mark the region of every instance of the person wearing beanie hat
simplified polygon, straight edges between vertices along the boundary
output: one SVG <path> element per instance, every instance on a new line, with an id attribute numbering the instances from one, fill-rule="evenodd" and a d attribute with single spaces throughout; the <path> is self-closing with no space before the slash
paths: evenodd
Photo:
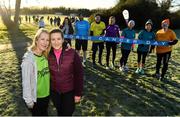
<path id="1" fill-rule="evenodd" d="M 166 19 L 162 21 L 161 24 L 161 25 L 165 25 L 165 24 L 169 26 L 170 24 L 170 20 L 168 19 Z"/>
<path id="2" fill-rule="evenodd" d="M 128 22 L 129 28 L 131 24 L 134 28 L 135 24 L 135 21 L 133 20 L 131 20 Z M 134 51 L 135 44 L 132 44 L 132 46 L 131 50 Z"/>
<path id="3" fill-rule="evenodd" d="M 153 23 L 151 19 L 150 19 L 144 24 L 146 25 L 151 24 L 152 27 Z"/>
<path id="4" fill-rule="evenodd" d="M 120 66 L 119 70 L 122 71 L 128 71 L 128 66 L 127 68 L 126 64 L 128 60 L 128 57 L 130 53 L 132 48 L 132 44 L 126 43 L 122 43 L 121 46 L 121 50 L 122 56 L 120 60 Z M 122 31 L 122 32 L 121 36 L 125 38 L 132 39 L 136 38 L 135 37 L 135 31 L 133 29 L 134 25 L 135 27 L 135 22 L 134 20 L 130 20 L 128 23 L 128 27 Z"/>
<path id="5" fill-rule="evenodd" d="M 156 40 L 159 41 L 168 41 L 169 46 L 157 46 L 156 49 L 157 56 L 156 71 L 155 76 L 160 79 L 158 80 L 165 81 L 166 81 L 165 76 L 166 73 L 168 69 L 168 63 L 171 56 L 172 49 L 172 45 L 175 45 L 178 41 L 176 35 L 174 31 L 168 28 L 170 24 L 170 23 L 169 19 L 166 19 L 162 21 L 161 24 L 162 29 L 158 30 L 156 34 Z M 160 75 L 160 69 L 161 65 L 162 61 L 163 63 L 162 73 Z"/>
<path id="6" fill-rule="evenodd" d="M 135 25 L 135 21 L 134 20 L 130 20 L 128 23 L 129 28 L 131 24 L 133 28 Z"/>
<path id="7" fill-rule="evenodd" d="M 155 52 L 154 51 L 155 46 L 153 45 L 151 45 L 150 48 L 149 53 Z M 146 24 L 144 25 L 151 24 L 152 27 L 153 25 L 153 23 L 151 19 L 150 19 L 145 23 Z"/>
<path id="8" fill-rule="evenodd" d="M 149 45 L 139 44 L 137 49 L 137 53 L 138 57 L 137 55 L 138 61 L 137 59 L 138 65 L 138 67 L 136 71 L 134 72 L 140 74 L 144 74 L 144 70 L 145 62 L 147 56 L 150 49 L 150 46 Z M 153 24 L 151 20 L 149 19 L 145 24 L 145 29 L 140 31 L 140 33 L 138 35 L 138 39 L 140 40 L 147 41 L 151 41 L 155 40 L 155 35 L 153 31 L 152 30 L 152 26 Z"/>

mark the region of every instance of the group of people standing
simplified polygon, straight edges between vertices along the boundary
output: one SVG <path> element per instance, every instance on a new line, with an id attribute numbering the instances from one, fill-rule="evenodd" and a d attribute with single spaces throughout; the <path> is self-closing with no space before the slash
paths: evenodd
<path id="1" fill-rule="evenodd" d="M 79 14 L 79 20 L 72 23 L 70 19 L 66 16 L 63 22 L 59 29 L 54 29 L 49 32 L 45 28 L 40 27 L 36 34 L 32 45 L 25 54 L 21 65 L 22 69 L 22 78 L 23 94 L 23 98 L 26 104 L 31 111 L 33 115 L 48 115 L 48 105 L 50 97 L 51 97 L 53 103 L 56 108 L 58 115 L 72 115 L 74 111 L 75 107 L 75 103 L 78 103 L 81 99 L 83 87 L 83 67 L 86 67 L 86 53 L 88 45 L 88 40 L 75 39 L 75 49 L 72 49 L 71 39 L 64 39 L 64 34 L 75 34 L 81 36 L 89 36 L 87 35 L 95 36 L 118 37 L 131 39 L 135 39 L 136 34 L 134 30 L 135 23 L 134 19 L 129 21 L 126 28 L 121 32 L 119 27 L 116 23 L 116 18 L 113 16 L 109 17 L 109 23 L 106 27 L 105 22 L 101 21 L 101 16 L 98 14 L 95 15 L 95 20 L 91 24 L 85 20 L 82 14 Z M 156 46 L 157 59 L 156 70 L 155 76 L 159 78 L 161 81 L 165 81 L 165 75 L 168 68 L 168 62 L 170 58 L 172 49 L 172 45 L 174 45 L 178 42 L 176 35 L 172 30 L 168 28 L 170 24 L 169 19 L 164 19 L 161 24 L 162 28 L 155 34 L 152 30 L 153 24 L 152 20 L 148 20 L 145 24 L 145 28 L 138 34 L 138 39 L 143 40 L 147 40 L 168 41 L 169 46 Z M 96 65 L 96 54 L 99 49 L 98 63 L 103 66 L 102 59 L 102 55 L 105 44 L 106 46 L 106 69 L 111 69 L 115 67 L 115 63 L 116 53 L 118 43 L 116 42 L 93 41 L 92 46 L 92 63 L 94 68 Z M 137 60 L 138 66 L 135 72 L 139 74 L 144 74 L 144 70 L 146 58 L 150 49 L 150 45 L 146 45 L 140 44 L 137 49 Z M 129 55 L 132 49 L 132 44 L 121 43 L 121 54 L 119 70 L 123 72 L 128 70 L 127 63 Z M 109 62 L 111 50 L 112 48 L 112 61 L 110 66 Z M 83 51 L 83 60 L 80 59 L 80 52 L 81 48 Z M 160 71 L 161 63 L 163 63 L 163 67 L 161 74 Z"/>
<path id="2" fill-rule="evenodd" d="M 138 37 L 139 40 L 148 41 L 167 41 L 169 45 L 167 46 L 157 46 L 156 49 L 157 57 L 156 70 L 155 77 L 156 77 L 162 81 L 166 80 L 165 77 L 168 67 L 168 62 L 170 58 L 172 49 L 172 45 L 175 45 L 178 41 L 175 33 L 173 30 L 169 29 L 170 23 L 169 19 L 166 19 L 162 21 L 161 25 L 162 29 L 158 30 L 155 34 L 153 31 L 153 25 L 154 25 L 151 19 L 148 19 L 145 24 L 144 29 L 139 32 Z M 90 29 L 90 35 L 93 36 L 99 36 L 114 37 L 118 37 L 131 39 L 135 39 L 136 35 L 135 30 L 133 29 L 135 25 L 135 21 L 134 20 L 130 20 L 127 25 L 127 28 L 126 28 L 121 31 L 118 25 L 116 25 L 116 18 L 113 16 L 109 17 L 109 23 L 106 27 L 105 24 L 101 19 L 101 17 L 98 13 L 95 17 L 95 21 L 91 23 Z M 99 56 L 98 63 L 103 66 L 102 61 L 102 55 L 104 47 L 104 42 L 106 46 L 106 69 L 113 69 L 115 66 L 116 51 L 118 42 L 112 42 L 94 41 L 92 45 L 92 52 L 93 50 L 92 56 L 92 60 L 93 66 L 97 66 L 96 65 L 95 59 L 97 50 L 99 49 Z M 136 73 L 141 74 L 145 74 L 144 70 L 145 66 L 146 58 L 152 47 L 153 48 L 155 47 L 150 45 L 139 44 L 137 50 L 137 68 L 135 72 Z M 128 70 L 129 69 L 127 65 L 126 65 L 133 45 L 131 44 L 125 43 L 121 43 L 121 54 L 119 70 L 123 72 Z M 110 67 L 109 60 L 111 50 L 112 47 L 112 60 L 111 65 Z M 162 64 L 163 62 L 162 72 L 160 73 L 161 62 Z"/>
<path id="3" fill-rule="evenodd" d="M 48 15 L 47 19 L 50 23 L 51 27 L 52 25 L 56 26 L 60 26 L 61 20 L 62 19 L 58 16 L 57 18 L 55 15 L 53 19 L 53 17 L 49 17 Z"/>
<path id="4" fill-rule="evenodd" d="M 168 62 L 170 58 L 172 49 L 172 45 L 175 45 L 178 41 L 175 33 L 173 30 L 169 29 L 170 23 L 169 19 L 166 19 L 162 21 L 161 25 L 162 29 L 158 30 L 155 34 L 153 31 L 153 25 L 154 25 L 151 19 L 148 19 L 145 24 L 144 29 L 139 32 L 138 37 L 139 40 L 148 41 L 167 41 L 169 45 L 167 46 L 157 46 L 156 49 L 157 57 L 156 70 L 155 77 L 163 81 L 165 80 L 165 75 L 167 71 L 168 67 Z M 135 39 L 136 35 L 136 33 L 134 29 L 133 29 L 135 25 L 135 21 L 134 20 L 130 20 L 127 24 L 127 28 L 126 28 L 121 31 L 119 27 L 116 23 L 116 18 L 113 16 L 109 17 L 109 22 L 107 26 L 105 24 L 102 20 L 101 22 L 101 16 L 98 14 L 95 15 L 95 21 L 90 24 L 89 25 L 87 21 L 83 20 L 82 16 L 79 17 L 79 21 L 75 24 L 75 29 L 76 35 L 84 36 L 88 36 L 88 31 L 91 36 L 119 37 L 122 38 Z M 93 41 L 92 46 L 92 63 L 94 68 L 96 65 L 96 54 L 98 49 L 99 51 L 99 55 L 98 62 L 101 66 L 102 64 L 102 55 L 104 47 L 104 43 L 105 44 L 106 50 L 106 69 L 112 69 L 116 67 L 115 62 L 117 46 L 119 43 L 115 42 Z M 135 72 L 136 73 L 141 74 L 145 74 L 145 69 L 144 71 L 145 66 L 146 58 L 151 49 L 155 47 L 150 45 L 139 44 L 137 50 L 137 68 Z M 120 64 L 119 69 L 121 72 L 128 71 L 129 68 L 128 68 L 127 64 L 130 52 L 131 52 L 133 45 L 128 43 L 121 43 L 121 56 L 119 64 Z M 85 68 L 86 64 L 86 54 L 87 46 L 88 42 L 85 40 L 76 40 L 75 47 L 78 51 L 78 53 L 80 49 L 78 45 L 82 45 L 83 55 L 83 60 L 82 64 Z M 111 66 L 109 61 L 110 57 L 111 50 L 112 48 L 112 59 Z M 163 63 L 163 68 L 161 74 L 160 71 L 161 63 Z"/>

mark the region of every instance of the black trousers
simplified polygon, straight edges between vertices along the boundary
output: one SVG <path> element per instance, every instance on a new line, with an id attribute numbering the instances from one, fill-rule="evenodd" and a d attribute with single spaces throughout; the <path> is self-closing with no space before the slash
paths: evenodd
<path id="1" fill-rule="evenodd" d="M 142 65 L 143 64 L 145 64 L 146 59 L 148 52 L 145 52 L 137 51 L 138 55 L 138 63 L 140 63 L 142 59 Z"/>
<path id="2" fill-rule="evenodd" d="M 72 116 L 73 113 L 75 109 L 75 104 L 74 95 L 74 91 L 72 91 L 65 93 L 60 93 L 52 91 L 51 90 L 51 95 L 52 101 L 54 105 L 56 108 L 58 115 L 59 116 Z"/>
<path id="3" fill-rule="evenodd" d="M 37 101 L 38 102 L 34 103 L 34 105 L 33 109 L 30 110 L 32 114 L 32 116 L 48 116 L 48 109 L 49 99 L 49 95 L 48 97 L 42 98 L 37 98 Z"/>
<path id="4" fill-rule="evenodd" d="M 81 50 L 81 47 L 83 51 L 87 51 L 88 41 L 89 40 L 85 40 L 75 39 L 75 49 L 77 50 Z"/>
<path id="5" fill-rule="evenodd" d="M 109 60 L 111 49 L 112 47 L 112 53 L 113 51 L 112 55 L 113 54 L 112 58 L 112 62 L 114 66 L 114 63 L 116 55 L 117 43 L 113 42 L 106 42 L 106 48 L 107 52 L 106 59 L 106 64 L 109 68 Z"/>
<path id="6" fill-rule="evenodd" d="M 121 52 L 122 56 L 120 60 L 120 65 L 121 67 L 126 65 L 128 59 L 129 53 L 130 55 L 131 50 L 129 50 L 121 49 Z"/>
<path id="7" fill-rule="evenodd" d="M 92 52 L 93 50 L 92 57 L 93 63 L 95 63 L 96 53 L 99 48 L 99 61 L 97 62 L 101 63 L 102 61 L 102 55 L 104 47 L 104 42 L 94 43 L 93 41 L 92 48 Z"/>
<path id="8" fill-rule="evenodd" d="M 168 63 L 171 56 L 171 51 L 169 52 L 157 54 L 157 60 L 156 69 L 156 73 L 159 74 L 160 73 L 160 69 L 162 62 L 163 64 L 163 65 L 161 77 L 165 77 L 164 76 L 166 73 L 168 69 Z"/>

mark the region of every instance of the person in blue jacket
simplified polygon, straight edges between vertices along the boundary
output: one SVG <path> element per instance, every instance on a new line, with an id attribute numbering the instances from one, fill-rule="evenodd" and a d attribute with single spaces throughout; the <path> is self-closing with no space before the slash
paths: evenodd
<path id="1" fill-rule="evenodd" d="M 138 64 L 137 71 L 136 69 L 135 73 L 144 74 L 144 68 L 147 55 L 150 50 L 150 45 L 139 44 L 137 50 L 138 59 L 137 60 Z M 145 24 L 145 29 L 141 31 L 140 32 L 138 38 L 139 40 L 148 41 L 146 40 L 151 41 L 155 40 L 155 35 L 153 31 L 152 30 L 153 23 L 152 22 L 150 18 Z"/>
<path id="2" fill-rule="evenodd" d="M 121 52 L 122 56 L 120 60 L 120 66 L 119 70 L 122 71 L 128 71 L 128 67 L 126 65 L 128 58 L 128 57 L 130 53 L 132 48 L 132 44 L 126 43 L 122 43 L 121 46 Z M 122 37 L 130 39 L 134 39 L 135 37 L 135 31 L 133 29 L 134 25 L 135 27 L 135 22 L 134 20 L 130 20 L 128 23 L 128 27 L 123 30 L 121 36 Z"/>
<path id="3" fill-rule="evenodd" d="M 88 21 L 84 20 L 84 17 L 82 13 L 80 13 L 79 16 L 79 22 L 78 20 L 75 24 L 75 34 L 79 36 L 89 36 L 90 30 L 90 25 Z M 75 48 L 78 54 L 80 55 L 80 51 L 82 47 L 83 53 L 83 61 L 82 63 L 83 67 L 86 67 L 86 59 L 87 53 L 86 53 L 88 45 L 88 40 L 76 39 L 75 42 Z"/>

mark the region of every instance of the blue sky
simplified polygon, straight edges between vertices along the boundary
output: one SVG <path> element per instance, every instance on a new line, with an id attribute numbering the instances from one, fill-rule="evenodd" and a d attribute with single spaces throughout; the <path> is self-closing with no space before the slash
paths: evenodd
<path id="1" fill-rule="evenodd" d="M 75 8 L 86 8 L 90 9 L 101 8 L 108 8 L 113 7 L 116 3 L 117 0 L 21 0 L 21 7 L 28 7 L 37 6 L 44 7 L 42 6 L 53 7 L 57 7 L 61 6 Z M 13 5 L 12 9 L 15 5 L 15 0 L 10 0 L 11 2 L 12 7 Z M 8 6 L 7 3 L 9 0 L 3 0 L 6 2 L 6 6 Z"/>

